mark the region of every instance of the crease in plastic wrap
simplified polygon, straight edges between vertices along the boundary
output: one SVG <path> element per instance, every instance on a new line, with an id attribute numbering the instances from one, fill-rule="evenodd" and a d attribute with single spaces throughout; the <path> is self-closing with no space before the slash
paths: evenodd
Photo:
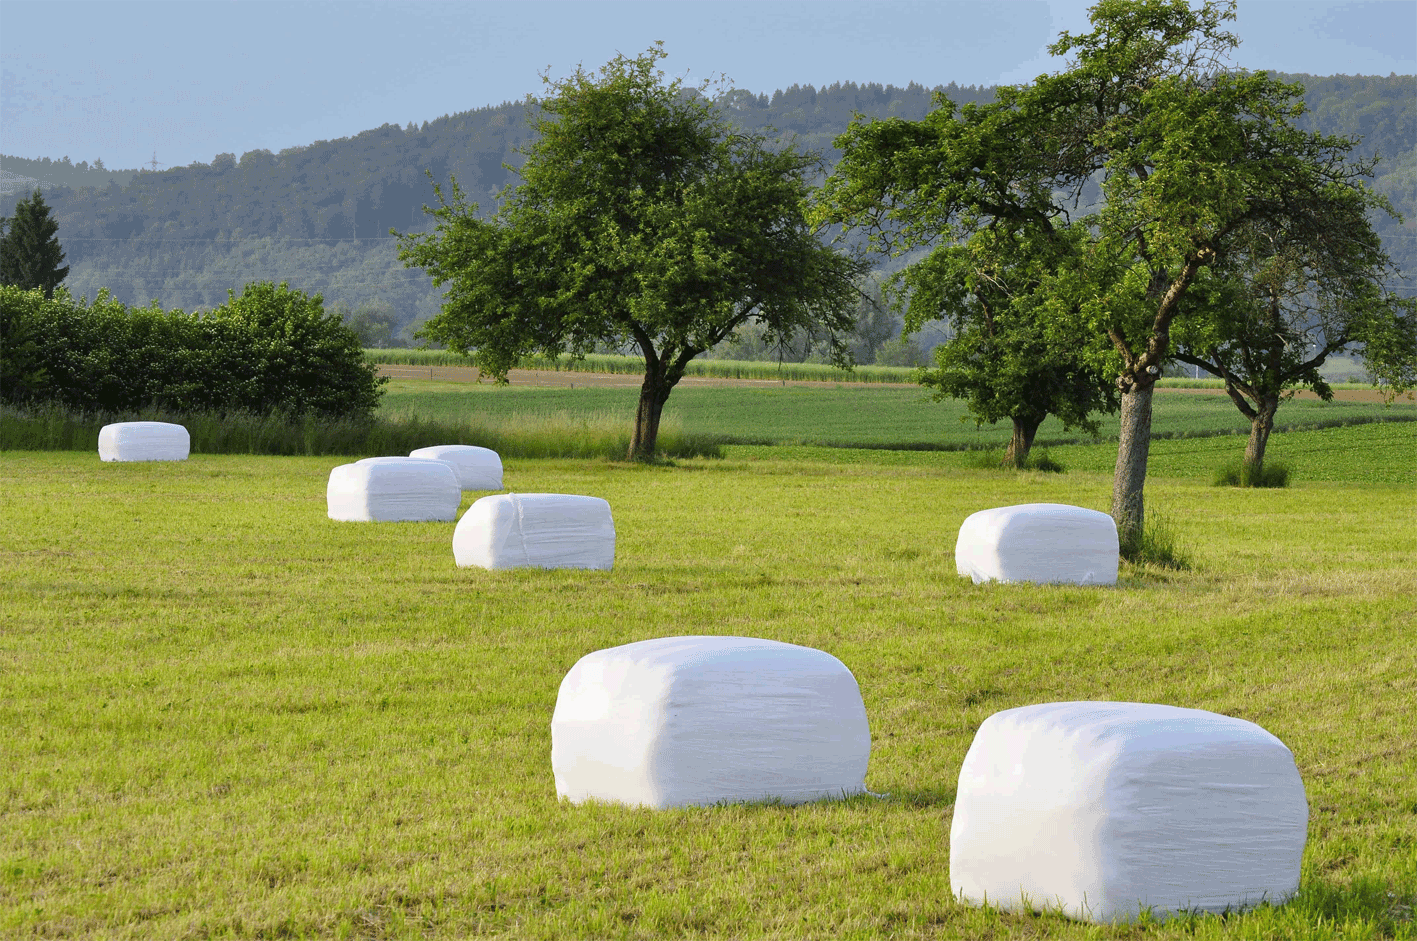
<path id="1" fill-rule="evenodd" d="M 416 449 L 409 454 L 411 458 L 441 461 L 450 465 L 457 476 L 462 490 L 469 491 L 501 490 L 503 485 L 503 465 L 497 452 L 491 449 L 468 445 L 445 445 Z"/>
<path id="2" fill-rule="evenodd" d="M 1084 585 L 1115 585 L 1119 566 L 1119 543 L 1115 523 L 1107 513 L 1069 505 L 1038 503 L 994 508 L 976 512 L 966 519 L 959 530 L 955 553 L 958 574 L 970 576 L 975 584 L 989 581 L 1038 583 L 1068 583 Z"/>
<path id="3" fill-rule="evenodd" d="M 443 462 L 403 457 L 376 457 L 338 466 L 332 470 L 327 485 L 327 506 L 329 519 L 353 522 L 419 522 L 455 520 L 462 498 L 462 491 L 453 468 Z"/>
<path id="4" fill-rule="evenodd" d="M 501 494 L 479 498 L 461 517 L 453 535 L 453 548 L 456 566 L 495 569 L 524 568 L 574 568 L 611 570 L 614 560 L 616 534 L 609 503 L 598 497 L 558 494 Z"/>
<path id="5" fill-rule="evenodd" d="M 871 735 L 859 687 L 850 670 L 836 657 L 816 649 L 756 638 L 687 636 L 648 640 L 590 653 L 575 664 L 560 685 L 552 723 L 552 765 L 558 795 L 577 803 L 592 799 L 657 809 L 732 802 L 773 800 L 794 803 L 864 794 Z"/>
<path id="6" fill-rule="evenodd" d="M 1219 912 L 1240 910 L 1266 901 L 1280 905 L 1297 892 L 1308 821 L 1308 802 L 1292 753 L 1279 739 L 1254 723 L 1201 710 L 1159 705 L 1110 702 L 1069 702 L 1029 706 L 996 713 L 981 724 L 961 768 L 951 831 L 950 877 L 952 889 L 966 901 L 1014 911 L 1059 908 L 1073 918 L 1103 923 L 1134 921 L 1145 908 L 1157 917 L 1184 911 Z"/>
<path id="7" fill-rule="evenodd" d="M 182 461 L 188 459 L 190 452 L 190 435 L 186 428 L 179 424 L 151 421 L 134 421 L 109 424 L 102 427 L 99 434 L 98 451 L 101 460 L 107 462 Z"/>

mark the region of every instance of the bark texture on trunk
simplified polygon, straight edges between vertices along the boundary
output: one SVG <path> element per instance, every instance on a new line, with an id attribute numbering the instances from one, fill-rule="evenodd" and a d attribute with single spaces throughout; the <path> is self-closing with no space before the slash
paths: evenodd
<path id="1" fill-rule="evenodd" d="M 1021 469 L 1028 456 L 1038 428 L 1041 423 L 1041 419 L 1022 418 L 1012 417 L 1013 431 L 1011 440 L 1003 460 L 1003 465 Z"/>
<path id="2" fill-rule="evenodd" d="M 634 430 L 627 456 L 629 460 L 648 460 L 654 457 L 657 446 L 657 438 L 663 407 L 669 393 L 669 387 L 661 388 L 660 383 L 652 383 L 648 378 L 642 386 L 636 413 Z"/>
<path id="3" fill-rule="evenodd" d="M 1121 396 L 1121 409 L 1119 447 L 1115 469 L 1111 513 L 1117 525 L 1120 542 L 1124 545 L 1135 545 L 1139 541 L 1144 523 L 1144 489 L 1149 451 L 1152 410 L 1153 384 L 1135 386 Z"/>
<path id="4" fill-rule="evenodd" d="M 1278 397 L 1266 396 L 1253 416 L 1250 435 L 1248 440 L 1244 458 L 1244 463 L 1247 476 L 1253 481 L 1258 481 L 1262 472 L 1265 452 L 1268 440 L 1273 428 L 1274 420 L 1278 405 Z"/>

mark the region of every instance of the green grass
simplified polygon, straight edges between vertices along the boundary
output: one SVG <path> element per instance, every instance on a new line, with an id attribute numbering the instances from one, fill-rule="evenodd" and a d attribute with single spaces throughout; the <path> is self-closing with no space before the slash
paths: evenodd
<path id="1" fill-rule="evenodd" d="M 1111 480 L 1076 447 L 1063 474 L 1017 473 L 953 466 L 970 455 L 734 445 L 723 460 L 687 460 L 674 467 L 509 458 L 505 478 L 512 489 L 594 494 L 612 502 L 619 540 L 612 573 L 457 570 L 451 561 L 452 524 L 334 524 L 324 516 L 329 458 L 198 455 L 181 464 L 101 464 L 93 454 L 7 452 L 0 466 L 0 937 L 144 938 L 735 937 L 1412 938 L 1417 889 L 1417 668 L 1410 642 L 1417 615 L 1411 471 L 1384 469 L 1396 482 L 1315 481 L 1299 472 L 1287 490 L 1213 488 L 1205 472 L 1152 475 L 1147 501 L 1168 515 L 1193 564 L 1183 572 L 1125 566 L 1116 589 L 975 585 L 954 575 L 953 536 L 967 514 L 984 506 L 1047 500 L 1105 509 Z M 1260 722 L 1294 750 L 1312 809 L 1300 899 L 1278 909 L 1119 929 L 960 907 L 948 892 L 948 830 L 960 761 L 979 722 L 1001 708 L 1064 699 L 1138 700 L 1206 708 Z M 867 786 L 890 797 L 794 807 L 736 806 L 662 812 L 557 802 L 549 762 L 549 722 L 559 680 L 585 652 L 649 637 L 695 633 L 754 635 L 822 648 L 855 671 L 874 737 Z M 1272 438 L 1355 453 L 1395 426 L 1364 426 Z M 1397 450 L 1372 454 L 1370 465 L 1412 463 Z"/>
<path id="2" fill-rule="evenodd" d="M 1004 448 L 1012 433 L 1007 423 L 977 427 L 958 401 L 932 402 L 925 390 L 914 387 L 822 385 L 767 388 L 692 386 L 675 388 L 664 409 L 666 420 L 676 421 L 685 434 L 713 438 L 727 443 L 797 444 L 900 449 L 955 449 Z M 593 417 L 596 421 L 632 421 L 638 395 L 638 388 L 499 386 L 419 380 L 390 381 L 381 411 L 390 416 L 419 416 L 439 422 L 482 420 L 495 416 Z M 1248 434 L 1249 423 L 1226 397 L 1163 391 L 1154 397 L 1153 435 L 1163 439 Z M 1392 419 L 1417 420 L 1417 406 L 1293 400 L 1282 406 L 1275 425 L 1281 430 Z M 1087 435 L 1065 431 L 1054 417 L 1040 425 L 1034 446 L 1048 448 L 1092 441 Z M 1117 416 L 1102 416 L 1102 437 L 1116 439 Z M 1243 441 L 1233 443 L 1242 453 Z"/>
<path id="3" fill-rule="evenodd" d="M 374 421 L 326 419 L 311 416 L 295 419 L 239 413 L 173 414 L 156 410 L 117 415 L 75 413 L 58 407 L 20 408 L 0 405 L 0 452 L 22 450 L 71 450 L 96 452 L 101 427 L 113 421 L 152 420 L 180 423 L 189 431 L 193 454 L 231 454 L 372 456 L 406 454 L 417 448 L 449 444 L 470 444 L 492 448 L 504 457 L 567 457 L 619 459 L 627 455 L 632 427 L 623 419 L 583 414 L 471 416 L 431 419 L 416 415 L 381 415 Z M 703 436 L 684 435 L 672 417 L 661 425 L 659 453 L 664 458 L 720 456 L 720 444 Z"/>

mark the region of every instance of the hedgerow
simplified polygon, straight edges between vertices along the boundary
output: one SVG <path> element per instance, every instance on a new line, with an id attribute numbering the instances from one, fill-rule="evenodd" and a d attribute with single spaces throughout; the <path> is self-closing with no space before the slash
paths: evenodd
<path id="1" fill-rule="evenodd" d="M 228 302 L 209 312 L 188 314 L 178 309 L 164 311 L 156 304 L 128 307 L 102 290 L 94 300 L 76 299 L 61 287 L 49 300 L 39 291 L 0 286 L 0 401 L 14 405 L 50 404 L 89 413 L 116 413 L 155 408 L 174 413 L 217 411 L 368 419 L 377 406 L 384 382 L 365 361 L 357 335 L 323 307 L 321 297 L 267 282 L 248 284 L 240 295 L 228 291 Z"/>

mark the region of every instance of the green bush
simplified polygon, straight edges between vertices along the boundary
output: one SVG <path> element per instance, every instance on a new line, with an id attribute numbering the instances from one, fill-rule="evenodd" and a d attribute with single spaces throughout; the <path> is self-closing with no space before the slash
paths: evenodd
<path id="1" fill-rule="evenodd" d="M 1214 482 L 1216 486 L 1267 488 L 1283 488 L 1288 486 L 1290 478 L 1290 469 L 1285 463 L 1273 462 L 1263 465 L 1257 470 L 1252 466 L 1243 462 L 1235 462 L 1219 469 Z"/>
<path id="2" fill-rule="evenodd" d="M 40 292 L 0 287 L 0 322 L 4 339 L 0 349 L 0 401 L 12 404 L 50 403 L 85 413 L 112 414 L 155 408 L 175 413 L 218 412 L 369 418 L 377 406 L 383 381 L 365 360 L 357 336 L 338 317 L 323 310 L 321 297 L 292 290 L 285 284 L 254 283 L 239 296 L 230 291 L 228 303 L 204 315 L 125 305 L 102 290 L 92 303 L 59 289 L 50 300 Z"/>

